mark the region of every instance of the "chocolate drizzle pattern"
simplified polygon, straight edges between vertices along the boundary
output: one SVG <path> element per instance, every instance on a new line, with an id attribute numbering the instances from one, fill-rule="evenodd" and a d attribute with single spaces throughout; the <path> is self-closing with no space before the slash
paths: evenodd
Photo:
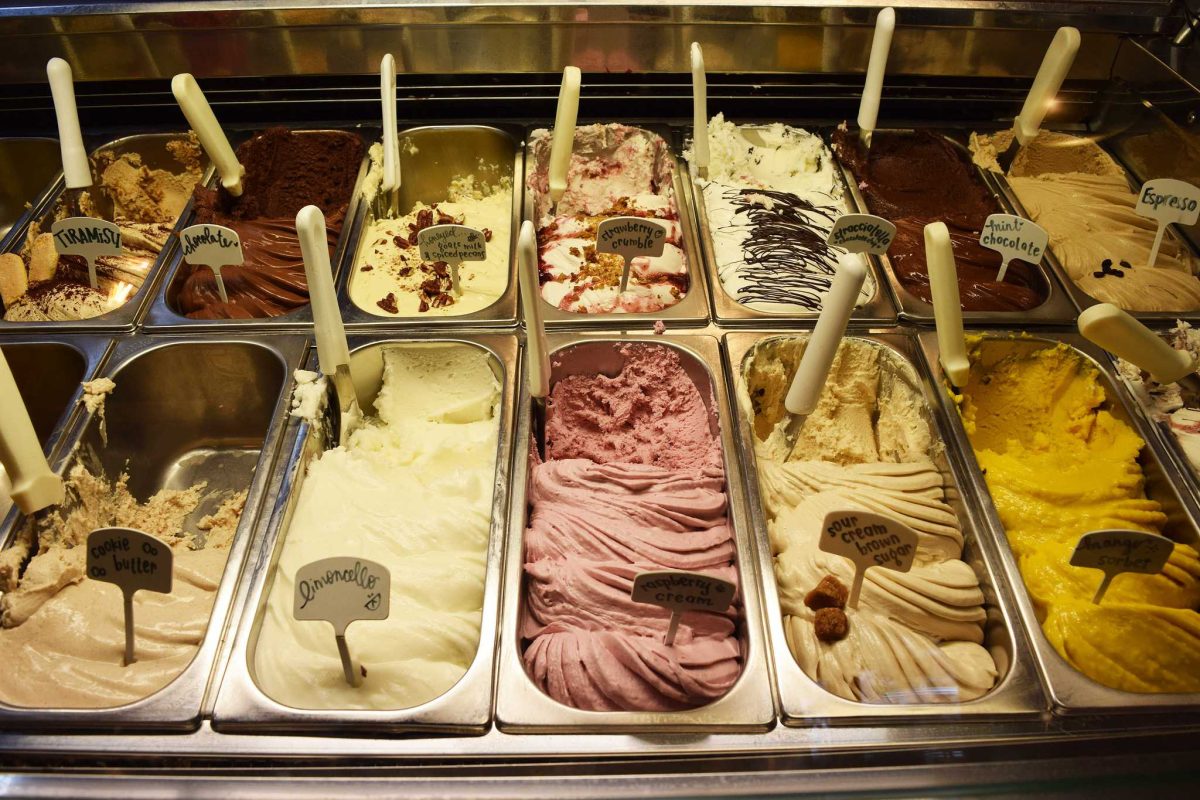
<path id="1" fill-rule="evenodd" d="M 829 291 L 840 250 L 826 244 L 825 239 L 840 211 L 832 205 L 818 205 L 789 192 L 754 189 L 742 189 L 720 186 L 720 197 L 735 208 L 731 222 L 717 228 L 718 232 L 733 235 L 745 229 L 746 235 L 742 243 L 743 261 L 717 265 L 723 275 L 731 267 L 745 284 L 736 290 L 736 300 L 742 304 L 763 303 L 795 305 L 809 311 L 820 311 L 823 296 Z"/>

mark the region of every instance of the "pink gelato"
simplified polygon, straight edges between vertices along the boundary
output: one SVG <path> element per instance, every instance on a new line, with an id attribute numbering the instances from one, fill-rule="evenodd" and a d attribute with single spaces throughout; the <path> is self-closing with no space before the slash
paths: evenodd
<path id="1" fill-rule="evenodd" d="M 548 129 L 534 130 L 529 144 L 533 165 L 527 184 L 535 199 L 543 299 L 562 310 L 581 313 L 655 312 L 676 304 L 690 288 L 676 198 L 673 189 L 675 164 L 665 140 L 650 131 L 618 124 L 577 126 L 565 194 L 553 210 L 549 194 L 548 167 L 552 138 Z M 624 292 L 618 291 L 624 262 L 619 255 L 596 253 L 596 228 L 602 220 L 616 216 L 636 216 L 657 219 L 668 228 L 667 242 L 661 257 L 632 259 L 629 284 Z"/>
<path id="2" fill-rule="evenodd" d="M 625 362 L 618 376 L 577 375 L 562 379 L 553 387 L 548 408 L 546 463 L 534 462 L 529 501 L 532 509 L 525 540 L 526 610 L 521 625 L 526 668 L 533 681 L 556 701 L 581 709 L 603 711 L 662 711 L 700 707 L 726 694 L 742 670 L 738 601 L 722 614 L 685 613 L 672 647 L 663 643 L 670 615 L 666 610 L 630 600 L 632 581 L 640 571 L 675 569 L 703 572 L 737 583 L 720 445 L 710 430 L 710 416 L 699 391 L 683 370 L 677 350 L 657 344 L 614 345 Z"/>

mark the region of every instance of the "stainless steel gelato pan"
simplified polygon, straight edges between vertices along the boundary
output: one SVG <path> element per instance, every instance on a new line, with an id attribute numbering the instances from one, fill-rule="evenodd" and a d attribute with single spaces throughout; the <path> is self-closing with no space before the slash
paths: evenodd
<path id="1" fill-rule="evenodd" d="M 116 384 L 100 412 L 82 414 L 65 437 L 52 467 L 68 478 L 67 502 L 35 520 L 14 515 L 5 530 L 4 561 L 21 569 L 20 578 L 0 600 L 4 614 L 3 639 L 9 666 L 0 687 L 0 726 L 26 730 L 194 729 L 199 723 L 202 703 L 271 466 L 278 449 L 288 373 L 300 364 L 304 341 L 297 337 L 216 340 L 133 337 L 118 341 L 101 374 Z M 175 567 L 172 593 L 140 592 L 135 596 L 135 662 L 125 666 L 120 590 L 83 574 L 86 535 L 94 528 L 114 525 L 144 529 L 173 546 Z"/>
<path id="2" fill-rule="evenodd" d="M 758 309 L 737 300 L 725 285 L 719 273 L 720 263 L 717 250 L 716 233 L 705 198 L 703 186 L 708 182 L 695 175 L 695 167 L 689 163 L 688 193 L 695 209 L 699 239 L 706 268 L 707 280 L 712 292 L 713 314 L 718 324 L 729 326 L 766 326 L 794 324 L 798 321 L 813 321 L 819 316 L 820 309 L 807 310 L 794 302 L 789 310 L 771 311 Z M 868 299 L 856 307 L 851 316 L 851 325 L 895 324 L 897 316 L 886 281 L 880 272 L 876 261 L 869 268 L 869 281 L 866 287 L 872 289 Z M 842 211 L 846 213 L 856 212 L 855 201 L 846 186 L 844 177 L 838 169 L 834 179 L 843 187 Z M 827 131 L 808 128 L 827 142 Z M 739 129 L 755 129 L 755 125 L 739 125 Z M 694 134 L 690 129 L 687 134 L 689 138 Z"/>
<path id="3" fill-rule="evenodd" d="M 188 199 L 181 216 L 166 223 L 143 224 L 123 221 L 123 248 L 130 254 L 113 260 L 113 269 L 99 266 L 101 290 L 108 295 L 105 307 L 111 309 L 86 319 L 57 319 L 66 302 L 49 309 L 50 320 L 26 321 L 0 321 L 0 331 L 60 330 L 74 332 L 127 332 L 134 329 L 148 300 L 155 292 L 163 264 L 167 262 L 176 248 L 177 232 L 189 213 L 190 203 Z M 183 166 L 171 151 L 175 144 L 186 139 L 187 133 L 130 134 L 92 150 L 93 164 L 118 161 L 127 156 L 137 160 L 128 164 L 132 174 L 136 163 L 149 169 L 180 173 Z M 41 207 L 13 227 L 5 246 L 5 252 L 22 254 L 40 246 L 29 238 L 38 234 L 48 234 L 51 226 L 59 217 L 71 215 L 65 208 L 66 197 L 60 180 Z M 200 166 L 201 182 L 210 174 L 207 159 L 201 155 Z M 128 189 L 128 197 L 140 198 L 143 192 L 133 187 Z M 111 196 L 122 196 L 122 192 L 105 191 Z M 63 316 L 75 316 L 78 312 L 68 310 Z M 53 244 L 48 235 L 43 246 Z M 158 240 L 166 242 L 158 247 Z"/>
<path id="4" fill-rule="evenodd" d="M 364 195 L 358 209 L 357 244 L 347 249 L 340 282 L 342 316 L 348 328 L 445 327 L 514 326 L 517 312 L 516 239 L 520 224 L 523 164 L 520 128 L 465 125 L 415 127 L 399 133 L 400 184 L 395 215 L 388 212 L 389 194 L 381 190 L 373 168 L 362 188 Z M 419 255 L 415 228 L 446 222 L 462 213 L 465 226 L 486 230 L 488 258 L 483 262 L 464 261 L 459 267 L 463 292 L 458 298 L 442 290 L 447 279 L 443 278 L 431 302 L 419 284 L 438 277 L 427 270 Z M 429 218 L 420 219 L 418 203 Z M 448 306 L 435 305 L 446 299 L 454 300 Z M 425 300 L 425 311 L 418 311 L 420 300 Z M 460 314 L 459 307 L 472 309 Z"/>
<path id="5" fill-rule="evenodd" d="M 944 444 L 949 434 L 932 398 L 934 386 L 914 364 L 914 343 L 906 334 L 892 331 L 846 337 L 843 366 L 835 365 L 837 410 L 828 424 L 822 410 L 805 422 L 817 429 L 802 441 L 825 455 L 787 461 L 792 472 L 759 451 L 765 433 L 756 422 L 778 409 L 791 376 L 776 371 L 794 354 L 773 349 L 809 334 L 727 333 L 724 338 L 739 420 L 738 432 L 776 680 L 786 725 L 834 724 L 1037 717 L 1046 707 L 1020 626 L 999 587 L 994 559 L 981 542 Z M 809 619 L 794 605 L 805 592 L 819 592 L 820 579 L 842 565 L 841 557 L 817 552 L 816 536 L 826 512 L 856 508 L 884 514 L 920 532 L 918 558 L 908 574 L 872 569 L 857 610 L 847 611 L 850 637 L 832 641 L 808 632 L 821 620 L 819 610 Z M 911 442 L 926 442 L 919 456 L 880 442 L 878 456 L 857 445 L 879 424 L 879 439 L 912 429 Z M 856 397 L 875 396 L 879 406 L 861 417 Z M 792 533 L 799 526 L 812 535 L 811 552 Z M 885 423 L 880 417 L 885 403 L 904 411 Z M 778 495 L 778 508 L 772 518 L 767 493 Z M 872 369 L 879 375 L 878 388 L 868 388 Z"/>
<path id="6" fill-rule="evenodd" d="M 687 291 L 678 301 L 658 311 L 590 313 L 563 310 L 562 301 L 556 304 L 548 301 L 542 310 L 547 328 L 577 327 L 592 328 L 642 327 L 661 319 L 668 324 L 699 326 L 708 321 L 709 313 L 699 246 L 696 236 L 696 226 L 685 196 L 686 172 L 671 149 L 672 134 L 668 127 L 651 125 L 633 129 L 631 137 L 645 139 L 653 151 L 656 138 L 661 138 L 663 145 L 661 152 L 662 162 L 654 162 L 648 168 L 664 172 L 662 179 L 670 182 L 670 193 L 678 214 L 679 238 L 678 249 L 686 263 Z M 530 127 L 526 132 L 524 195 L 524 218 L 538 224 L 539 195 L 537 191 L 530 187 L 530 179 L 538 172 L 539 166 L 533 134 L 542 127 Z M 607 271 L 612 265 L 592 261 L 592 248 L 573 236 L 567 235 L 559 243 L 566 254 L 562 257 L 584 261 L 577 275 L 589 270 L 598 270 L 604 285 L 614 285 Z M 544 231 L 539 230 L 539 253 L 544 253 L 547 248 Z M 657 260 L 667 263 L 672 245 L 668 244 L 663 258 Z M 603 155 L 604 145 L 598 145 L 597 152 L 588 155 Z M 659 197 L 663 196 L 665 187 L 659 186 Z M 585 220 L 578 224 L 585 226 L 592 224 Z M 585 126 L 581 122 L 576 131 Z"/>
<path id="7" fill-rule="evenodd" d="M 43 203 L 48 194 L 54 189 L 56 176 L 61 173 L 61 156 L 57 140 L 49 138 L 0 138 L 0 242 L 26 213 L 34 213 Z"/>
<path id="8" fill-rule="evenodd" d="M 500 562 L 505 531 L 517 345 L 515 337 L 499 335 L 445 338 L 428 335 L 423 338 L 361 337 L 351 338 L 353 375 L 361 408 L 380 410 L 376 420 L 359 429 L 347 445 L 327 451 L 322 429 L 293 417 L 287 428 L 288 456 L 271 479 L 275 504 L 261 526 L 244 584 L 245 604 L 212 717 L 216 730 L 311 734 L 403 732 L 480 734 L 492 719 L 494 651 L 501 593 Z M 391 573 L 390 616 L 385 620 L 356 622 L 346 633 L 347 647 L 363 678 L 356 686 L 347 685 L 329 624 L 292 620 L 295 571 L 309 561 L 337 556 L 364 558 L 383 564 Z M 424 370 L 425 379 L 410 382 L 412 370 Z M 483 460 L 478 468 L 466 462 L 473 454 Z"/>
<path id="9" fill-rule="evenodd" d="M 223 330 L 259 330 L 275 332 L 310 328 L 312 321 L 311 307 L 306 303 L 278 316 L 226 318 L 190 318 L 181 303 L 193 272 L 206 267 L 194 267 L 183 261 L 182 251 L 177 249 L 163 270 L 164 277 L 147 310 L 142 327 L 149 332 L 167 332 Z M 253 247 L 262 251 L 259 275 L 247 277 L 248 295 L 254 303 L 271 304 L 281 296 L 289 302 L 295 288 L 290 282 L 301 277 L 295 273 L 304 265 L 299 256 L 298 239 L 294 239 L 294 218 L 278 219 L 268 216 L 238 222 L 252 227 L 258 222 Z M 331 251 L 330 261 L 336 283 L 338 268 L 352 242 L 362 183 L 367 171 L 366 147 L 378 139 L 378 131 L 367 126 L 342 129 L 296 129 L 291 132 L 303 136 L 317 136 L 334 132 L 344 132 L 359 137 L 363 144 L 363 155 L 347 203 L 344 220 Z M 264 131 L 238 131 L 230 134 L 231 142 L 236 147 Z M 196 224 L 195 208 L 190 208 L 181 221 L 181 228 Z M 206 295 L 201 305 L 212 307 L 221 298 Z M 219 183 L 214 175 L 207 185 L 215 188 Z M 302 291 L 307 297 L 307 282 L 304 278 Z M 332 220 L 327 218 L 327 231 L 332 227 Z M 248 252 L 247 243 L 243 241 L 243 253 Z"/>
<path id="10" fill-rule="evenodd" d="M 683 619 L 691 631 L 673 656 L 659 634 L 622 633 L 634 625 L 661 625 L 665 635 L 669 614 L 647 604 L 644 618 L 631 608 L 629 583 L 650 557 L 637 557 L 643 545 L 609 532 L 602 509 L 589 521 L 589 508 L 571 497 L 596 481 L 622 487 L 609 499 L 592 492 L 593 502 L 613 505 L 606 513 L 615 522 L 628 518 L 641 521 L 645 548 L 690 554 L 689 542 L 707 542 L 720 528 L 702 522 L 715 512 L 711 504 L 712 476 L 695 467 L 696 488 L 679 488 L 679 517 L 667 524 L 653 510 L 658 502 L 648 495 L 642 506 L 635 501 L 622 513 L 620 495 L 638 496 L 652 482 L 689 472 L 654 468 L 641 479 L 623 479 L 611 473 L 614 466 L 574 458 L 547 462 L 555 471 L 537 473 L 529 446 L 536 422 L 526 383 L 522 384 L 513 472 L 514 497 L 505 567 L 505 597 L 497 701 L 497 723 L 502 731 L 524 733 L 766 731 L 775 723 L 756 578 L 724 383 L 719 377 L 719 342 L 709 336 L 623 337 L 619 341 L 598 333 L 593 336 L 559 334 L 550 337 L 551 388 L 577 375 L 618 377 L 627 361 L 621 349 L 629 345 L 663 348 L 673 354 L 702 403 L 710 431 L 721 451 L 721 524 L 728 527 L 732 559 L 738 594 L 730 628 L 725 631 L 723 617 L 705 612 L 685 612 Z M 537 547 L 552 551 L 548 531 L 555 530 L 578 544 L 580 565 L 592 577 L 584 581 L 563 570 L 564 587 L 554 589 L 555 561 L 531 555 L 528 525 L 540 513 L 529 505 L 537 475 L 546 475 L 548 498 L 559 497 L 539 523 L 547 534 Z M 648 710 L 584 710 L 592 701 L 571 704 L 552 697 L 532 677 L 528 669 L 545 670 L 545 680 L 573 698 L 600 695 L 611 708 L 642 706 Z M 588 541 L 606 542 L 632 565 L 609 572 L 588 566 Z M 716 655 L 705 655 L 733 640 L 740 671 L 727 685 Z M 570 477 L 581 464 L 609 475 Z M 532 668 L 526 663 L 534 641 L 543 655 Z M 699 687 L 726 687 L 722 695 L 708 689 L 677 691 L 694 683 Z M 610 612 L 616 619 L 604 626 L 591 619 Z M 602 666 L 602 652 L 613 652 L 614 663 Z M 607 587 L 614 593 L 608 602 L 596 599 Z M 563 620 L 557 620 L 555 608 L 565 603 Z M 677 556 L 663 557 L 657 562 L 670 565 Z M 712 565 L 694 571 L 712 575 Z"/>
<path id="11" fill-rule="evenodd" d="M 1112 676 L 1127 670 L 1102 654 L 1110 646 L 1138 662 L 1151 656 L 1133 636 L 1137 615 L 1127 616 L 1129 628 L 1122 629 L 1121 609 L 1130 607 L 1129 599 L 1120 593 L 1121 582 L 1144 577 L 1119 574 L 1101 604 L 1094 609 L 1090 602 L 1100 578 L 1100 571 L 1065 565 L 1071 553 L 1048 548 L 1053 541 L 1038 540 L 1044 547 L 1018 559 L 956 407 L 956 402 L 944 385 L 935 333 L 920 333 L 920 345 L 927 364 L 941 388 L 938 399 L 948 421 L 978 509 L 991 534 L 992 544 L 1033 648 L 1033 654 L 1054 710 L 1062 714 L 1194 711 L 1200 694 L 1121 691 L 1097 682 L 1066 661 L 1052 645 L 1043 628 L 1043 619 L 1053 612 L 1058 635 L 1075 643 L 1067 649 L 1094 665 L 1114 664 Z M 1140 415 L 1130 413 L 1103 352 L 1077 334 L 1049 333 L 1026 334 L 1002 331 L 982 336 L 980 348 L 1005 343 L 1006 353 L 1028 358 L 1065 344 L 1087 366 L 1094 367 L 1104 395 L 1097 412 L 1129 427 L 1144 443 L 1136 460 L 1144 479 L 1145 496 L 1161 507 L 1161 515 L 1143 501 L 1137 499 L 1143 480 L 1133 475 L 1117 478 L 1098 455 L 1089 462 L 1091 473 L 1063 474 L 1057 483 L 1043 484 L 1008 472 L 1005 493 L 1015 495 L 1019 507 L 1029 506 L 1025 522 L 1053 533 L 1059 523 L 1053 516 L 1056 503 L 1069 513 L 1089 514 L 1096 528 L 1123 528 L 1117 514 L 1143 514 L 1148 522 L 1159 519 L 1161 532 L 1172 540 L 1195 547 L 1200 541 L 1200 535 L 1155 438 Z M 1048 611 L 1045 602 L 1035 602 L 1019 563 L 1037 571 L 1039 586 L 1074 587 L 1082 612 L 1069 604 L 1076 601 L 1052 597 Z M 1108 485 L 1130 493 L 1126 511 L 1105 512 L 1111 495 Z M 1101 419 L 1088 441 L 1116 441 Z M 1179 579 L 1169 564 L 1163 583 L 1182 587 L 1196 577 Z M 1070 387 L 1060 385 L 1054 406 L 1068 409 Z M 1076 490 L 1077 480 L 1089 480 L 1094 473 L 1096 482 Z M 1149 610 L 1141 619 L 1149 627 L 1156 620 Z M 1050 580 L 1047 570 L 1062 568 L 1059 578 Z M 1053 444 L 1053 431 L 1042 431 L 1049 446 Z M 1002 355 L 981 351 L 990 363 Z M 1038 516 L 1038 503 L 1045 504 L 1044 521 Z M 1116 632 L 1116 638 L 1105 645 L 1107 632 Z M 1147 666 L 1147 676 L 1164 667 Z M 1124 450 L 1113 449 L 1115 459 Z"/>

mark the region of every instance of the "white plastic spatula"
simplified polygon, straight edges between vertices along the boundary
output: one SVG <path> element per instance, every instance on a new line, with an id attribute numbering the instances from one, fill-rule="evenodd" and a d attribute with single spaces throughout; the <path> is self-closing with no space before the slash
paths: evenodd
<path id="1" fill-rule="evenodd" d="M 944 374 L 954 387 L 961 387 L 966 384 L 969 374 L 969 361 L 966 350 L 960 295 L 955 259 L 948 229 L 944 222 L 933 222 L 924 227 L 924 236 L 939 351 L 939 360 Z"/>
<path id="2" fill-rule="evenodd" d="M 1200 376 L 1194 374 L 1197 366 L 1190 353 L 1174 349 L 1158 334 L 1115 305 L 1104 303 L 1087 308 L 1079 316 L 1077 322 L 1081 334 L 1092 342 L 1149 373 L 1154 380 L 1161 384 L 1177 383 L 1194 397 L 1200 396 Z"/>
<path id="3" fill-rule="evenodd" d="M 350 369 L 350 355 L 344 326 L 337 303 L 330 263 L 325 219 L 319 207 L 309 205 L 301 209 L 296 218 L 296 227 L 304 263 L 314 321 L 318 358 L 321 372 L 330 379 L 340 413 L 337 418 L 338 429 L 329 438 L 335 446 L 348 437 L 362 417 Z"/>
<path id="4" fill-rule="evenodd" d="M 549 190 L 553 208 L 557 206 L 567 188 L 569 166 L 573 150 L 574 136 L 577 118 L 581 81 L 581 72 L 577 67 L 569 66 L 564 69 L 556 113 L 548 172 Z"/>
<path id="5" fill-rule="evenodd" d="M 384 56 L 381 63 L 381 92 L 383 135 L 383 172 L 381 188 L 383 192 L 387 193 L 389 214 L 396 215 L 399 211 L 399 199 L 398 194 L 401 180 L 399 156 L 397 110 L 396 70 L 394 56 L 389 53 Z"/>
<path id="6" fill-rule="evenodd" d="M 83 143 L 74 90 L 72 69 L 66 61 L 60 58 L 51 58 L 47 64 L 47 74 L 54 102 L 65 183 L 68 189 L 80 189 L 90 187 L 93 181 L 89 160 Z"/>
<path id="7" fill-rule="evenodd" d="M 545 402 L 549 392 L 549 380 L 550 370 L 540 291 L 538 255 L 535 227 L 533 223 L 527 220 L 522 225 L 518 239 L 519 283 L 522 309 L 526 330 L 526 342 L 528 387 L 533 403 L 533 421 L 535 441 L 540 450 L 544 448 Z"/>
<path id="8" fill-rule="evenodd" d="M 64 488 L 62 480 L 50 470 L 26 407 L 21 397 L 6 358 L 0 349 L 0 462 L 4 467 L 11 483 L 11 497 L 23 513 L 30 514 L 63 502 Z"/>
<path id="9" fill-rule="evenodd" d="M 785 430 L 785 439 L 789 448 L 789 459 L 805 420 L 816 408 L 841 340 L 862 288 L 867 272 L 865 260 L 861 254 L 845 253 L 839 256 L 839 263 L 829 291 L 823 299 L 820 315 L 789 387 L 784 404 L 791 417 Z"/>
<path id="10" fill-rule="evenodd" d="M 895 26 L 895 11 L 888 7 L 881 10 L 877 17 L 865 82 L 857 118 L 860 140 L 865 148 L 870 149 L 872 136 L 876 126 L 888 56 Z"/>
<path id="11" fill-rule="evenodd" d="M 700 178 L 707 179 L 710 159 L 710 152 L 707 131 L 708 120 L 707 107 L 707 89 L 705 68 L 702 49 L 699 43 L 693 42 L 690 49 L 693 93 L 693 163 Z"/>
<path id="12" fill-rule="evenodd" d="M 245 170 L 238 160 L 206 98 L 192 75 L 188 73 L 181 73 L 174 76 L 172 83 L 172 91 L 190 126 L 197 135 L 203 148 L 213 163 L 219 175 L 222 187 L 232 196 L 239 197 L 243 192 L 242 181 Z"/>
<path id="13" fill-rule="evenodd" d="M 1037 136 L 1039 129 L 1072 65 L 1080 45 L 1080 32 L 1072 27 L 1063 27 L 1058 29 L 1044 57 L 1019 115 L 1014 119 L 1013 138 L 1006 150 L 997 154 L 997 160 L 1002 171 L 1007 173 L 1021 147 L 1029 143 Z"/>

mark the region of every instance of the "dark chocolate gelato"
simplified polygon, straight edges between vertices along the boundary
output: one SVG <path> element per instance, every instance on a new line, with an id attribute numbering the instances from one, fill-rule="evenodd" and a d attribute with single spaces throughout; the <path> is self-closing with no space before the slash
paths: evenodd
<path id="1" fill-rule="evenodd" d="M 973 311 L 1012 311 L 1032 309 L 1046 300 L 1048 289 L 1035 266 L 1013 260 L 1003 282 L 995 281 L 1001 264 L 1000 255 L 977 244 L 986 216 L 1003 211 L 979 177 L 968 156 L 940 135 L 927 131 L 875 133 L 868 156 L 855 134 L 841 127 L 834 132 L 832 144 L 836 154 L 855 177 L 862 195 L 870 211 L 895 223 L 898 231 L 888 253 L 896 277 L 908 292 L 926 302 L 932 302 L 924 246 L 923 227 L 930 222 L 944 221 L 950 230 L 956 262 L 962 308 Z"/>
<path id="2" fill-rule="evenodd" d="M 216 223 L 238 231 L 245 259 L 244 264 L 221 269 L 230 302 L 222 303 L 212 271 L 206 267 L 191 268 L 177 299 L 180 309 L 187 317 L 200 319 L 253 318 L 281 316 L 309 303 L 306 275 L 295 228 L 295 215 L 306 205 L 316 205 L 324 212 L 331 250 L 338 239 L 363 158 L 364 146 L 359 136 L 341 131 L 293 132 L 283 128 L 271 128 L 239 146 L 236 155 L 245 168 L 242 196 L 234 197 L 222 188 L 197 188 L 195 192 L 196 223 Z"/>

